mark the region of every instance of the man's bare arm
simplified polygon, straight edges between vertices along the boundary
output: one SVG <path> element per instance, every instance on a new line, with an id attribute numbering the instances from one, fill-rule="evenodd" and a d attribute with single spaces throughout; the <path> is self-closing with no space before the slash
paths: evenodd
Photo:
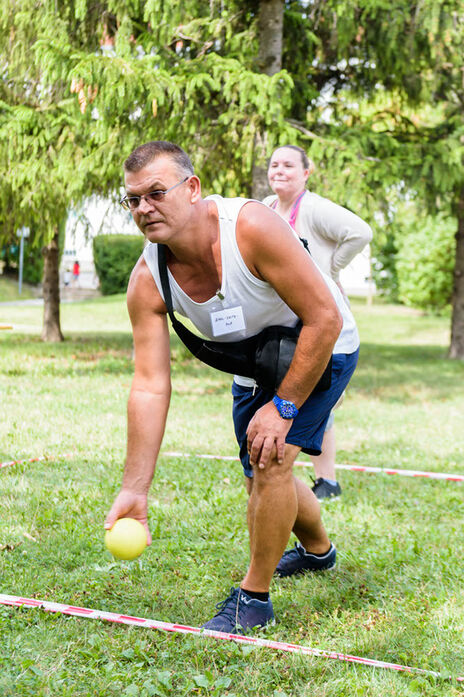
<path id="1" fill-rule="evenodd" d="M 147 495 L 153 476 L 164 432 L 171 394 L 169 334 L 165 306 L 144 260 L 140 259 L 132 274 L 128 290 L 127 301 L 133 331 L 135 354 L 134 375 L 128 401 L 128 428 L 126 460 L 121 490 L 105 522 L 105 527 L 111 527 L 118 518 L 124 516 L 134 517 L 143 523 L 150 539 L 147 523 Z"/>
<path id="2" fill-rule="evenodd" d="M 341 316 L 330 291 L 310 256 L 285 222 L 276 214 L 263 204 L 251 202 L 243 208 L 243 215 L 239 218 L 238 239 L 243 257 L 250 269 L 257 277 L 270 283 L 279 295 L 301 320 L 303 325 L 292 364 L 279 389 L 279 395 L 293 401 L 298 407 L 305 401 L 321 376 L 328 362 L 342 326 Z"/>
<path id="3" fill-rule="evenodd" d="M 315 387 L 329 360 L 342 326 L 342 319 L 331 293 L 321 275 L 304 248 L 286 223 L 276 214 L 262 204 L 251 202 L 242 208 L 237 227 L 237 238 L 242 255 L 248 267 L 257 277 L 270 283 L 279 295 L 301 320 L 303 324 L 292 363 L 278 390 L 279 396 L 294 402 L 297 407 L 301 406 Z M 248 427 L 248 439 L 251 463 L 262 467 L 266 465 L 275 445 L 279 461 L 283 459 L 285 439 L 293 421 L 282 420 L 271 401 L 256 412 Z"/>

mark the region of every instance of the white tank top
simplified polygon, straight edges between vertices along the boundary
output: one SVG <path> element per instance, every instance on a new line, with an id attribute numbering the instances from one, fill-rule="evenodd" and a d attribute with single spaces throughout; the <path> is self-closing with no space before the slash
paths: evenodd
<path id="1" fill-rule="evenodd" d="M 264 328 L 271 325 L 294 326 L 299 318 L 283 301 L 270 284 L 255 277 L 247 267 L 240 253 L 236 239 L 236 224 L 240 209 L 251 199 L 239 198 L 224 198 L 218 195 L 212 195 L 205 199 L 216 203 L 219 217 L 222 270 L 222 280 L 221 287 L 216 295 L 204 302 L 198 303 L 191 299 L 177 283 L 168 268 L 168 273 L 174 310 L 183 316 L 189 318 L 196 328 L 206 337 L 218 341 L 235 341 L 255 335 Z M 321 273 L 332 294 L 343 319 L 343 326 L 334 348 L 334 353 L 351 353 L 359 347 L 359 337 L 354 319 L 337 285 L 326 275 Z M 234 307 L 242 307 L 245 329 L 219 336 L 213 336 L 211 312 Z M 161 296 L 164 300 L 158 268 L 157 243 L 148 243 L 143 252 L 144 258 L 157 286 Z M 253 379 L 236 376 L 236 381 L 243 385 L 253 385 Z"/>

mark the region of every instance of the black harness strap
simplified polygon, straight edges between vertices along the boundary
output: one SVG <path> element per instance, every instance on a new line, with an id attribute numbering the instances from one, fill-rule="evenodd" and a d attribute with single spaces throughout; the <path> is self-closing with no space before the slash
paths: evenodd
<path id="1" fill-rule="evenodd" d="M 257 335 L 237 342 L 218 342 L 204 339 L 193 333 L 175 317 L 173 307 L 166 262 L 166 246 L 158 243 L 158 265 L 165 302 L 174 330 L 182 341 L 195 357 L 214 368 L 227 372 L 252 378 L 254 374 L 254 356 L 257 344 Z"/>
<path id="2" fill-rule="evenodd" d="M 300 319 L 295 327 L 269 326 L 254 336 L 238 341 L 218 342 L 201 338 L 192 332 L 176 318 L 174 314 L 166 260 L 166 246 L 158 243 L 158 266 L 164 299 L 174 330 L 184 344 L 197 359 L 214 368 L 225 372 L 255 379 L 259 386 L 270 391 L 275 391 L 284 377 L 291 362 L 302 324 Z M 314 391 L 326 390 L 331 386 L 332 356 L 327 366 Z"/>

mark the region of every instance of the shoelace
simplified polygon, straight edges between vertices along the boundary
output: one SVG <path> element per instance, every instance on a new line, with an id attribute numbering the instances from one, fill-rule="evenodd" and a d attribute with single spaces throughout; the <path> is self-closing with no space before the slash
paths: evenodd
<path id="1" fill-rule="evenodd" d="M 235 614 L 235 621 L 236 627 L 238 624 L 238 615 L 240 592 L 240 588 L 236 589 L 232 587 L 229 596 L 224 600 L 215 605 L 219 612 L 215 616 L 223 615 L 229 619 L 233 619 Z M 234 596 L 237 596 L 235 607 L 232 606 L 232 600 L 234 600 Z"/>
<path id="2" fill-rule="evenodd" d="M 287 550 L 283 553 L 283 557 L 286 557 L 290 555 L 295 555 L 296 552 L 299 556 L 301 556 L 298 543 L 296 542 L 293 548 L 289 550 Z"/>

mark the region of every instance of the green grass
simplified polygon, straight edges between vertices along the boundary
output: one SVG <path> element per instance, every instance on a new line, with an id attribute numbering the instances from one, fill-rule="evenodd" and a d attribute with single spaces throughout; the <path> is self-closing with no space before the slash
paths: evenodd
<path id="1" fill-rule="evenodd" d="M 18 281 L 14 279 L 3 276 L 0 276 L 0 302 L 10 302 L 18 300 L 23 300 L 37 297 L 37 290 L 35 287 L 25 283 L 22 284 L 22 292 L 19 296 L 18 287 Z M 0 312 L 0 321 L 1 319 L 1 310 Z"/>
<path id="2" fill-rule="evenodd" d="M 247 567 L 246 496 L 238 463 L 161 456 L 150 495 L 151 546 L 136 562 L 115 562 L 104 548 L 102 523 L 120 483 L 125 443 L 125 407 L 132 374 L 132 340 L 123 297 L 114 297 L 62 306 L 63 344 L 47 345 L 40 343 L 41 307 L 1 307 L 1 321 L 13 323 L 16 330 L 0 334 L 0 389 L 3 418 L 0 424 L 0 461 L 48 455 L 57 459 L 0 469 L 0 592 L 197 625 L 211 617 L 215 603 L 240 581 Z M 272 595 L 278 623 L 264 633 L 266 637 L 419 667 L 456 676 L 464 674 L 462 648 L 464 605 L 462 543 L 464 505 L 462 484 L 340 471 L 343 499 L 323 508 L 324 523 L 340 552 L 335 573 L 273 582 Z M 409 675 L 332 660 L 299 656 L 192 637 L 0 606 L 0 695 L 5 696 L 118 696 L 182 695 L 368 697 L 463 694 L 458 684 L 421 675 Z M 337 417 L 338 462 L 463 473 L 464 364 L 446 360 L 449 319 L 422 317 L 411 309 L 353 302 L 363 341 L 359 366 Z M 173 396 L 163 450 L 235 455 L 229 378 L 195 362 L 173 338 Z M 310 470 L 298 469 L 299 476 L 309 481 Z"/>

